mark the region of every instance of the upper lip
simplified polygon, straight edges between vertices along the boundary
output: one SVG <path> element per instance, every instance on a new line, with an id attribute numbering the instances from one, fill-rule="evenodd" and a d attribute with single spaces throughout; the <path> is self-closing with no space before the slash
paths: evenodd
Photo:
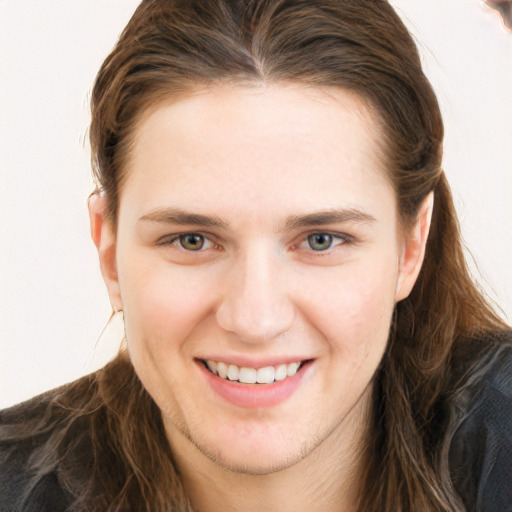
<path id="1" fill-rule="evenodd" d="M 271 366 L 278 366 L 284 364 L 288 364 L 296 362 L 305 362 L 312 359 L 308 357 L 296 356 L 269 357 L 258 359 L 253 359 L 238 355 L 221 356 L 215 355 L 201 357 L 196 359 L 203 361 L 212 360 L 210 361 L 223 362 L 227 364 L 232 364 L 240 367 L 257 368 L 255 369 Z"/>

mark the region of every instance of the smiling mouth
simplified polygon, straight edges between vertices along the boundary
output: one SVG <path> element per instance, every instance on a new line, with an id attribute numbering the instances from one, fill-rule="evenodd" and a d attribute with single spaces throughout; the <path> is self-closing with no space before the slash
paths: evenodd
<path id="1" fill-rule="evenodd" d="M 287 378 L 292 377 L 309 361 L 300 361 L 272 366 L 267 366 L 260 368 L 242 367 L 221 361 L 205 360 L 200 360 L 208 371 L 224 380 L 242 384 L 269 384 L 286 380 Z"/>

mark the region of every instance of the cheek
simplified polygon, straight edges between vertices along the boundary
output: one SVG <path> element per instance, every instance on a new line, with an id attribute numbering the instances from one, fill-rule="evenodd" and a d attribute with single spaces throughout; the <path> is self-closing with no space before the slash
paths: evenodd
<path id="1" fill-rule="evenodd" d="M 310 319 L 332 344 L 332 350 L 341 350 L 357 359 L 375 347 L 383 347 L 387 342 L 394 304 L 396 276 L 391 265 L 381 262 L 370 265 L 344 269 L 338 275 L 330 281 L 331 284 L 326 292 L 311 300 Z"/>
<path id="2" fill-rule="evenodd" d="M 174 266 L 167 263 L 150 265 L 146 262 L 138 262 L 136 258 L 131 258 L 129 263 L 124 266 L 121 274 L 126 279 L 120 279 L 123 302 L 125 313 L 126 334 L 129 345 L 144 343 L 154 351 L 163 352 L 171 344 L 175 347 L 181 345 L 193 330 L 197 328 L 208 316 L 212 309 L 215 289 L 214 280 L 197 272 L 187 272 L 186 268 Z"/>

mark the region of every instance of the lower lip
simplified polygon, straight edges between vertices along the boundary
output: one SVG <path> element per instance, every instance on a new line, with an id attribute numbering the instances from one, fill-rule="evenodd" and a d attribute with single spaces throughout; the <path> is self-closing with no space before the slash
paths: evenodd
<path id="1" fill-rule="evenodd" d="M 243 384 L 223 379 L 214 374 L 205 368 L 202 362 L 198 362 L 204 376 L 206 377 L 208 384 L 215 393 L 222 398 L 233 405 L 239 407 L 252 409 L 257 408 L 268 408 L 276 406 L 288 399 L 299 387 L 302 381 L 308 372 L 311 362 L 309 361 L 302 365 L 298 372 L 293 377 L 288 377 L 282 381 L 277 381 L 272 384 Z"/>

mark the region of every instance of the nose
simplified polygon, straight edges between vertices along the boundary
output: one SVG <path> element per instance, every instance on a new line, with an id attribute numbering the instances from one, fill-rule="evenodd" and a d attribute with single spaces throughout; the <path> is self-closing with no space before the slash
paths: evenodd
<path id="1" fill-rule="evenodd" d="M 294 322 L 295 312 L 294 304 L 289 295 L 290 284 L 287 280 L 282 261 L 268 249 L 262 247 L 253 250 L 236 261 L 225 284 L 225 290 L 216 313 L 217 322 L 223 329 L 237 335 L 237 338 L 246 343 L 260 343 L 274 340 L 282 334 L 288 331 Z"/>

